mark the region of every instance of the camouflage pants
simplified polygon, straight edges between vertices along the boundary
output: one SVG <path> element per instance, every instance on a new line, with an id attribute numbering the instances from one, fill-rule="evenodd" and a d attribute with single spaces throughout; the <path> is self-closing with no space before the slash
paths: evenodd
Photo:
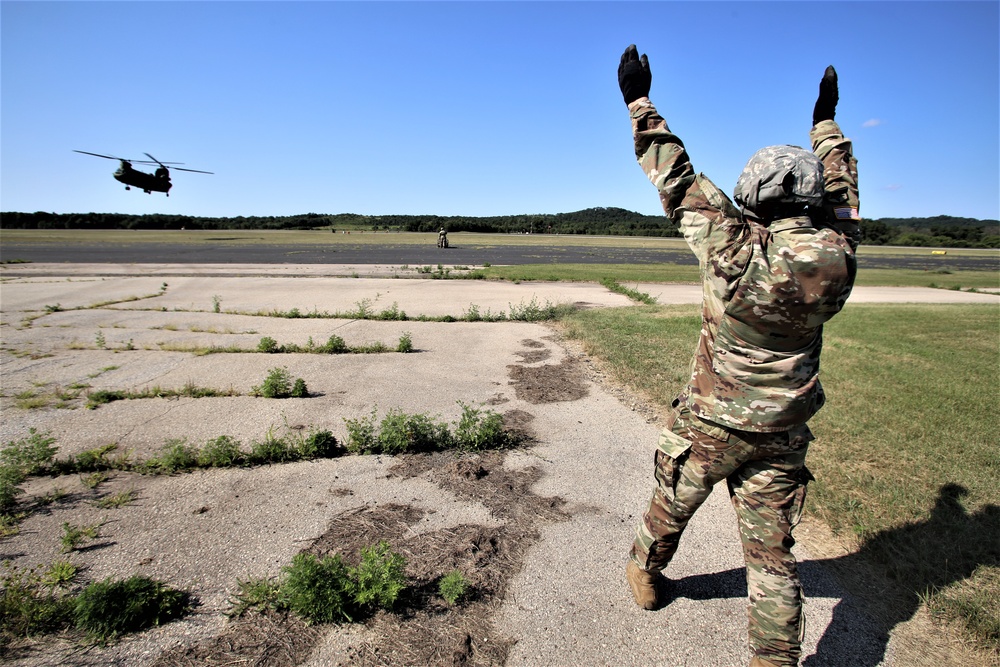
<path id="1" fill-rule="evenodd" d="M 727 429 L 698 420 L 683 406 L 676 410 L 673 423 L 661 434 L 655 458 L 656 491 L 638 529 L 631 556 L 644 570 L 659 571 L 666 567 L 676 552 L 684 528 L 718 482 L 726 480 L 737 516 L 747 570 L 749 645 L 752 653 L 784 667 L 797 665 L 804 628 L 801 591 L 796 561 L 790 550 L 794 543 L 792 530 L 800 518 L 808 481 L 812 478 L 805 466 L 806 451 L 813 435 L 805 425 L 780 433 L 752 433 Z"/>

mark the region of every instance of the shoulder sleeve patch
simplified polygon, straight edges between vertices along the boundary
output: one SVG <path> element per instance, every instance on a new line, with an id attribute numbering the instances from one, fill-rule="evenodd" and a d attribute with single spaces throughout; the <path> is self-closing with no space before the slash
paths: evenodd
<path id="1" fill-rule="evenodd" d="M 853 207 L 837 207 L 833 209 L 837 219 L 860 220 L 860 217 L 858 213 L 858 209 Z"/>

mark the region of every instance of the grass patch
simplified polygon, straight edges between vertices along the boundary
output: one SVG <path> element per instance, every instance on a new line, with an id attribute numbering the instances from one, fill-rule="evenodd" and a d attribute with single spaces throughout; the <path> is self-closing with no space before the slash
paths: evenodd
<path id="1" fill-rule="evenodd" d="M 460 317 L 449 315 L 432 316 L 424 315 L 410 317 L 395 304 L 378 312 L 373 308 L 371 299 L 361 299 L 352 310 L 331 312 L 323 311 L 302 312 L 295 308 L 288 311 L 275 310 L 263 311 L 226 311 L 230 314 L 258 317 L 371 320 L 392 321 L 448 322 L 463 321 L 539 321 L 556 320 L 577 309 L 571 304 L 553 304 L 547 301 L 543 306 L 533 297 L 531 301 L 511 304 L 509 312 L 505 311 L 481 313 L 478 306 L 474 304 Z M 299 353 L 379 352 L 391 351 L 390 347 L 382 343 L 350 348 L 345 345 L 341 348 L 317 345 L 308 343 L 304 346 L 292 343 L 281 344 L 273 338 L 265 336 L 258 343 L 256 348 L 186 346 L 173 343 L 158 343 L 160 349 L 168 351 L 190 352 L 199 355 L 228 352 Z M 647 299 L 634 290 L 627 291 L 641 300 Z M 464 277 L 486 277 L 473 272 Z M 80 344 L 76 349 L 88 349 Z M 598 273 L 603 276 L 607 271 Z"/>
<path id="2" fill-rule="evenodd" d="M 84 632 L 90 641 L 106 643 L 122 635 L 165 623 L 190 611 L 190 595 L 149 578 L 136 576 L 123 580 L 106 580 L 89 584 L 74 596 L 68 589 L 78 575 L 78 568 L 68 561 L 55 561 L 43 570 L 39 566 L 22 570 L 6 559 L 0 579 L 0 656 L 4 651 L 4 646 L 17 639 L 58 632 L 72 625 Z"/>
<path id="3" fill-rule="evenodd" d="M 190 398 L 227 397 L 241 395 L 233 389 L 221 390 L 198 386 L 190 382 L 178 389 L 163 388 L 158 386 L 137 391 L 131 390 L 97 390 L 87 393 L 87 409 L 94 409 L 100 406 L 114 401 L 157 398 L 168 398 L 185 397 Z"/>
<path id="4" fill-rule="evenodd" d="M 135 576 L 117 581 L 109 579 L 89 584 L 74 601 L 73 617 L 76 625 L 96 642 L 105 643 L 122 635 L 166 623 L 185 614 L 190 608 L 190 597 L 188 593 L 170 588 L 163 583 L 143 576 Z"/>
<path id="5" fill-rule="evenodd" d="M 931 287 L 945 289 L 965 289 L 1000 288 L 1000 276 L 994 271 L 948 271 L 943 273 L 938 269 L 870 269 L 859 269 L 856 281 L 856 285 L 870 286 Z"/>
<path id="6" fill-rule="evenodd" d="M 558 264 L 530 264 L 511 266 L 492 266 L 472 271 L 457 278 L 492 279 L 515 281 L 578 281 L 598 283 L 605 279 L 621 283 L 636 282 L 671 282 L 694 283 L 699 281 L 698 267 L 669 264 L 591 264 L 562 263 Z"/>
<path id="7" fill-rule="evenodd" d="M 817 479 L 811 486 L 809 508 L 837 532 L 854 540 L 857 555 L 874 565 L 906 593 L 906 606 L 925 598 L 930 610 L 961 619 L 980 644 L 995 650 L 1000 644 L 990 619 L 1000 618 L 1000 496 L 996 482 L 1000 465 L 995 433 L 1000 432 L 1000 411 L 995 410 L 1000 314 L 993 305 L 850 305 L 824 328 L 823 380 L 830 401 L 810 423 L 818 439 L 810 451 L 809 464 Z M 672 307 L 637 306 L 629 308 L 580 311 L 562 320 L 566 335 L 583 341 L 588 352 L 604 359 L 614 376 L 665 409 L 686 382 L 701 322 L 697 306 Z"/>
<path id="8" fill-rule="evenodd" d="M 81 392 L 90 386 L 84 383 L 75 383 L 66 388 L 55 385 L 45 387 L 47 391 L 37 392 L 30 390 L 25 390 L 14 395 L 16 408 L 30 410 L 48 407 L 63 408 L 73 408 L 75 400 L 79 397 Z"/>
<path id="9" fill-rule="evenodd" d="M 612 279 L 608 278 L 604 278 L 599 282 L 610 291 L 624 295 L 635 301 L 649 305 L 656 304 L 656 299 L 648 294 L 624 286 Z"/>

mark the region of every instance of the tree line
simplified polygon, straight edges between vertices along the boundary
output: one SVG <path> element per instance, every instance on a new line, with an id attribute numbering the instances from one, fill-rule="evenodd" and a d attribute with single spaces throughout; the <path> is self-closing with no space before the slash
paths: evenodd
<path id="1" fill-rule="evenodd" d="M 285 216 L 256 216 L 210 217 L 157 214 L 74 213 L 64 214 L 41 212 L 0 212 L 0 229 L 126 229 L 149 230 L 270 230 L 318 229 L 343 230 L 392 230 L 416 232 L 434 232 L 443 228 L 451 232 L 463 231 L 489 233 L 677 237 L 681 234 L 672 221 L 661 215 L 651 216 L 615 207 L 597 207 L 569 213 L 492 216 L 385 215 L 369 216 L 349 213 L 331 214 L 309 213 Z M 873 245 L 892 245 L 940 247 L 1000 248 L 1000 221 L 946 216 L 920 218 L 886 218 L 861 220 L 863 243 Z"/>

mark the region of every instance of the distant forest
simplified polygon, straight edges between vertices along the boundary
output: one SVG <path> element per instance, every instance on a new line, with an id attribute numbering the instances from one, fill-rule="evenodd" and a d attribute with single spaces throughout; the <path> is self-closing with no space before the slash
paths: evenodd
<path id="1" fill-rule="evenodd" d="M 486 217 L 419 215 L 396 215 L 366 216 L 348 213 L 336 214 L 310 213 L 286 216 L 242 216 L 218 218 L 156 214 L 138 215 L 103 213 L 83 213 L 71 214 L 0 212 L 0 229 L 164 229 L 215 230 L 233 229 L 252 230 L 327 229 L 332 231 L 385 230 L 432 232 L 444 228 L 451 232 L 465 231 L 491 233 L 678 237 L 680 232 L 664 215 L 650 216 L 622 209 L 601 207 L 569 213 L 496 216 Z M 944 216 L 925 218 L 884 218 L 862 221 L 863 242 L 868 244 L 937 247 L 1000 248 L 1000 221 Z"/>

